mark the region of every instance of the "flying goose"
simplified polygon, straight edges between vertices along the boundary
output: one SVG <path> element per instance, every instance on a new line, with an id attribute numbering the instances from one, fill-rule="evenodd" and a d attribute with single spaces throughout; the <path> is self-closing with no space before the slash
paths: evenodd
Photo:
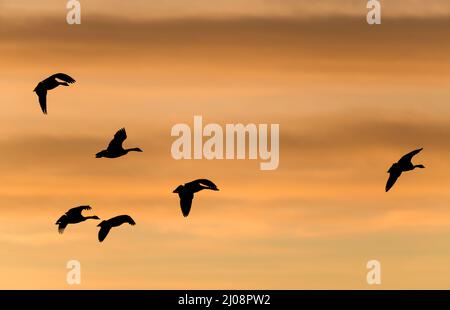
<path id="1" fill-rule="evenodd" d="M 124 149 L 122 145 L 127 136 L 125 129 L 126 128 L 121 128 L 123 129 L 118 130 L 109 144 L 106 150 L 101 151 L 96 154 L 96 158 L 103 158 L 101 157 L 110 158 L 115 158 L 120 157 L 125 155 L 129 152 L 132 151 L 139 152 L 143 152 L 140 148 L 136 148 Z"/>
<path id="2" fill-rule="evenodd" d="M 76 83 L 74 79 L 68 75 L 63 73 L 57 73 L 38 83 L 38 84 L 34 90 L 38 96 L 40 105 L 42 110 L 44 114 L 47 114 L 47 91 L 51 90 L 61 85 L 65 86 L 69 86 L 69 84 Z"/>
<path id="3" fill-rule="evenodd" d="M 101 227 L 98 234 L 98 238 L 99 242 L 101 242 L 105 239 L 109 232 L 111 228 L 119 226 L 125 223 L 127 223 L 131 225 L 135 225 L 136 224 L 134 220 L 128 215 L 122 215 L 111 218 L 112 219 L 102 221 L 99 225 L 96 226 Z"/>
<path id="4" fill-rule="evenodd" d="M 86 220 L 90 219 L 94 219 L 99 220 L 100 218 L 94 215 L 95 216 L 88 216 L 86 217 L 82 215 L 82 211 L 85 210 L 89 210 L 93 209 L 89 206 L 78 206 L 80 207 L 76 207 L 69 210 L 63 215 L 59 218 L 55 224 L 58 225 L 58 230 L 60 234 L 62 234 L 68 224 L 75 224 L 86 221 Z"/>
<path id="5" fill-rule="evenodd" d="M 386 192 L 388 192 L 396 182 L 397 180 L 403 172 L 414 170 L 416 168 L 425 168 L 425 166 L 421 165 L 413 165 L 411 161 L 414 156 L 424 149 L 422 148 L 415 150 L 405 155 L 396 163 L 394 163 L 388 171 L 390 175 L 385 188 Z"/>
<path id="6" fill-rule="evenodd" d="M 220 191 L 217 187 L 212 181 L 205 179 L 198 179 L 191 182 L 187 183 L 183 185 L 179 185 L 172 193 L 178 193 L 180 200 L 180 205 L 182 212 L 183 216 L 186 217 L 189 215 L 192 203 L 194 197 L 194 193 L 198 192 L 205 189 L 216 191 Z"/>

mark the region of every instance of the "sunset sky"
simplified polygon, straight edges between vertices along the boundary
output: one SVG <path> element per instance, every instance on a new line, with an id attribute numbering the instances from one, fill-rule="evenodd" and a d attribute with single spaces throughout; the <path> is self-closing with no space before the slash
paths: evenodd
<path id="1" fill-rule="evenodd" d="M 2 109 L 0 147 L 0 289 L 423 289 L 450 289 L 450 71 L 450 0 L 411 0 L 382 1 L 382 25 L 368 26 L 365 0 L 260 0 L 82 1 L 82 25 L 68 26 L 64 0 L 0 0 L 0 85 Z M 179 122 L 193 125 L 193 115 L 202 115 L 204 123 L 280 123 L 280 167 L 274 171 L 259 171 L 259 160 L 174 160 L 171 156 L 171 127 Z M 70 226 L 59 236 L 54 222 L 69 209 L 87 203 L 94 208 L 84 214 L 106 218 L 129 213 L 138 225 L 116 227 L 102 244 L 97 241 L 98 223 L 92 221 Z M 220 187 L 220 192 L 203 191 L 196 196 L 189 218 L 182 217 L 177 196 L 171 192 L 180 184 L 199 178 L 210 178 Z M 406 153 L 421 146 L 425 149 L 413 159 L 427 168 L 403 175 L 390 193 L 384 193 L 388 167 Z M 33 90 L 37 83 L 55 72 L 64 72 L 78 80 L 74 85 L 48 92 L 48 116 L 43 115 Z M 94 158 L 95 153 L 106 147 L 115 132 L 124 126 L 129 136 L 124 145 L 145 150 L 112 160 Z M 375 287 L 366 284 L 366 263 L 374 258 L 381 262 L 383 285 Z M 82 264 L 81 286 L 71 286 L 66 283 L 66 262 L 74 258 Z"/>

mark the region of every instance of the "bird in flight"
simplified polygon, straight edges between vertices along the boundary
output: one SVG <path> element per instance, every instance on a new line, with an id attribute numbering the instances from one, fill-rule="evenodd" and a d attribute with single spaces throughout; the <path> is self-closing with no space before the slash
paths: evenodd
<path id="1" fill-rule="evenodd" d="M 143 152 L 140 148 L 136 148 L 124 149 L 122 145 L 125 139 L 127 139 L 127 135 L 124 127 L 123 129 L 118 130 L 114 137 L 109 144 L 106 150 L 101 151 L 96 154 L 96 158 L 103 158 L 101 157 L 110 158 L 115 158 L 120 157 L 125 155 L 129 152 L 132 151 L 139 152 Z"/>
<path id="2" fill-rule="evenodd" d="M 134 220 L 128 215 L 122 215 L 111 218 L 112 219 L 102 221 L 99 225 L 96 226 L 101 227 L 98 234 L 98 238 L 99 242 L 102 242 L 106 237 L 111 229 L 111 228 L 119 226 L 125 223 L 127 223 L 131 225 L 135 225 L 136 224 Z"/>
<path id="3" fill-rule="evenodd" d="M 63 73 L 57 73 L 38 83 L 38 84 L 34 90 L 38 96 L 40 105 L 42 110 L 44 114 L 47 114 L 47 91 L 51 90 L 61 85 L 65 86 L 69 86 L 69 84 L 76 83 L 74 79 L 68 75 Z"/>
<path id="4" fill-rule="evenodd" d="M 55 224 L 58 225 L 58 230 L 60 234 L 62 234 L 69 223 L 70 224 L 75 224 L 86 221 L 86 220 L 90 219 L 94 219 L 99 220 L 100 218 L 94 215 L 95 216 L 88 216 L 86 217 L 82 215 L 82 211 L 85 210 L 89 210 L 93 209 L 89 206 L 78 206 L 80 207 L 76 207 L 69 210 L 63 215 L 59 218 Z"/>
<path id="5" fill-rule="evenodd" d="M 411 161 L 414 156 L 424 149 L 422 148 L 415 150 L 405 155 L 396 163 L 394 163 L 388 171 L 390 175 L 387 182 L 385 190 L 388 192 L 396 182 L 397 180 L 403 172 L 414 170 L 416 168 L 425 168 L 425 166 L 421 165 L 414 165 Z"/>
<path id="6" fill-rule="evenodd" d="M 194 197 L 194 193 L 198 192 L 205 189 L 216 191 L 220 191 L 217 187 L 212 181 L 205 179 L 198 179 L 191 182 L 187 183 L 183 185 L 179 185 L 172 193 L 177 193 L 180 199 L 180 205 L 183 216 L 186 217 L 189 215 L 192 203 Z"/>

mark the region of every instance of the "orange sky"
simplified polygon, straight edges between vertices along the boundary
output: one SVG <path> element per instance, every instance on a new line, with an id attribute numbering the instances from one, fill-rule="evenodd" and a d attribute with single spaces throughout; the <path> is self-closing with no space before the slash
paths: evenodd
<path id="1" fill-rule="evenodd" d="M 345 15 L 343 16 L 361 16 L 361 10 L 365 11 L 367 1 L 355 0 L 338 1 L 334 0 L 319 0 L 315 1 L 305 0 L 215 0 L 182 0 L 160 1 L 133 0 L 131 5 L 119 0 L 110 0 L 106 2 L 102 0 L 79 1 L 90 15 L 99 15 L 122 16 L 132 19 L 160 19 L 186 17 L 204 17 L 257 16 L 308 17 Z M 383 2 L 383 16 L 390 17 L 422 17 L 426 16 L 445 17 L 450 15 L 450 3 L 446 0 L 397 0 Z M 24 16 L 35 16 L 39 14 L 58 14 L 65 11 L 66 1 L 52 0 L 43 0 L 31 2 L 26 0 L 2 0 L 0 4 L 6 17 L 11 13 Z"/>
<path id="2" fill-rule="evenodd" d="M 404 1 L 386 2 L 381 26 L 367 26 L 364 7 L 357 1 L 304 1 L 222 1 L 185 1 L 139 1 L 125 6 L 117 1 L 107 7 L 94 0 L 83 6 L 82 26 L 68 26 L 65 22 L 65 8 L 57 1 L 0 1 L 0 57 L 2 105 L 1 128 L 0 225 L 0 288 L 169 289 L 225 288 L 248 289 L 346 289 L 369 288 L 366 283 L 366 262 L 376 258 L 382 263 L 382 288 L 450 288 L 448 261 L 450 257 L 449 158 L 450 40 L 449 5 L 447 1 Z M 259 161 L 175 161 L 170 157 L 171 127 L 178 122 L 192 124 L 194 115 L 202 115 L 205 123 L 279 123 L 281 132 L 280 167 L 275 171 L 259 171 Z M 53 224 L 68 208 L 90 203 L 93 213 L 105 219 L 120 214 L 131 214 L 138 225 L 116 228 L 102 245 L 97 242 L 97 229 L 92 221 L 69 227 L 61 237 Z M 201 177 L 211 178 L 222 191 L 201 193 L 195 200 L 190 217 L 183 219 L 173 189 L 179 184 Z M 392 192 L 384 193 L 387 168 L 403 154 L 419 146 L 425 149 L 415 160 L 428 168 L 403 176 Z M 42 115 L 33 90 L 37 82 L 55 72 L 66 72 L 78 80 L 75 85 L 49 93 L 48 116 Z M 128 133 L 127 145 L 141 147 L 145 152 L 114 160 L 97 160 L 93 155 L 107 144 L 116 130 L 124 125 Z M 76 287 L 66 285 L 67 260 L 78 259 L 82 267 L 82 286 Z"/>

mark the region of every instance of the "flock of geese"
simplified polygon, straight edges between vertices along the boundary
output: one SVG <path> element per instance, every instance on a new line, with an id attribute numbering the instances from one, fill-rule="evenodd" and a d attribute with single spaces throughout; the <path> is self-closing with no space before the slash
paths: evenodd
<path id="1" fill-rule="evenodd" d="M 202 190 L 210 190 L 217 191 L 219 190 L 213 182 L 207 179 L 199 179 L 179 186 L 172 192 L 179 195 L 181 211 L 185 218 L 189 215 L 191 208 L 194 194 Z M 68 86 L 76 82 L 73 78 L 66 74 L 62 73 L 57 73 L 38 83 L 34 90 L 39 98 L 39 103 L 43 113 L 47 115 L 47 92 L 60 86 Z M 117 158 L 126 155 L 130 152 L 144 152 L 139 148 L 124 148 L 123 143 L 127 138 L 125 128 L 118 130 L 106 149 L 101 151 L 96 154 L 96 158 Z M 413 157 L 423 150 L 420 148 L 409 153 L 400 158 L 400 160 L 392 165 L 388 171 L 389 177 L 386 184 L 385 191 L 388 192 L 393 186 L 402 173 L 413 170 L 417 168 L 426 168 L 422 165 L 415 165 L 411 162 Z M 90 219 L 97 220 L 101 219 L 97 216 L 83 216 L 82 211 L 87 210 L 91 210 L 91 206 L 81 206 L 70 209 L 56 221 L 59 233 L 63 233 L 67 225 L 80 223 Z M 126 223 L 133 225 L 137 223 L 128 215 L 120 215 L 107 220 L 103 220 L 98 226 L 100 228 L 97 239 L 101 242 L 105 239 L 111 229 Z"/>
<path id="2" fill-rule="evenodd" d="M 180 201 L 180 205 L 184 218 L 189 215 L 191 208 L 194 194 L 202 190 L 210 190 L 217 191 L 219 190 L 213 182 L 207 179 L 199 179 L 179 186 L 172 192 L 178 194 Z M 68 86 L 76 82 L 71 76 L 63 73 L 57 73 L 38 83 L 34 90 L 39 98 L 39 103 L 43 113 L 47 115 L 47 92 L 60 86 Z M 121 128 L 115 134 L 113 138 L 110 142 L 107 148 L 97 153 L 95 158 L 117 158 L 126 155 L 130 152 L 144 152 L 139 148 L 123 148 L 123 142 L 127 139 L 126 128 Z M 69 210 L 57 220 L 55 224 L 58 225 L 58 231 L 61 235 L 68 225 L 81 223 L 87 220 L 101 220 L 97 215 L 85 216 L 81 213 L 85 210 L 91 210 L 92 208 L 86 205 L 73 208 Z M 132 217 L 128 215 L 120 215 L 101 222 L 96 226 L 100 228 L 98 234 L 98 238 L 99 242 L 104 241 L 112 228 L 127 223 L 134 226 L 136 223 Z"/>

